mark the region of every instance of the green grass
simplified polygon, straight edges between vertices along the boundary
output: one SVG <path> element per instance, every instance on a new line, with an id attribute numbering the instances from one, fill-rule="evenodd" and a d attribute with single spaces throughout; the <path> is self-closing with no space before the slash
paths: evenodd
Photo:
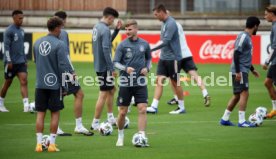
<path id="1" fill-rule="evenodd" d="M 121 148 L 116 147 L 117 133 L 116 128 L 111 136 L 105 137 L 96 132 L 95 136 L 90 137 L 79 135 L 74 135 L 71 137 L 57 137 L 57 143 L 62 151 L 57 153 L 35 153 L 34 150 L 36 144 L 35 127 L 35 114 L 23 113 L 23 108 L 22 101 L 19 89 L 19 83 L 16 78 L 9 91 L 5 100 L 5 105 L 11 111 L 8 113 L 0 113 L 0 159 L 6 159 L 13 158 L 28 159 L 59 158 L 74 159 L 91 158 L 98 159 L 105 158 L 110 159 L 137 158 L 141 159 L 146 158 L 156 158 L 160 159 L 167 158 L 171 159 L 176 158 L 198 159 L 202 158 L 215 159 L 260 159 L 273 158 L 276 154 L 275 148 L 276 134 L 276 119 L 265 120 L 261 127 L 250 129 L 234 127 L 222 127 L 218 123 L 226 107 L 228 101 L 232 94 L 232 87 L 226 86 L 222 87 L 216 86 L 208 87 L 208 91 L 212 98 L 212 105 L 208 108 L 204 108 L 201 92 L 198 87 L 192 86 L 185 86 L 184 90 L 189 91 L 190 95 L 185 97 L 185 105 L 188 113 L 181 115 L 169 115 L 168 112 L 176 108 L 165 103 L 173 96 L 169 86 L 165 87 L 160 103 L 158 115 L 148 115 L 148 122 L 147 133 L 149 140 L 150 148 L 135 148 L 131 143 L 132 136 L 137 130 L 137 112 L 133 106 L 132 111 L 129 115 L 130 121 L 130 128 L 125 131 L 125 146 Z M 255 108 L 262 105 L 271 110 L 271 102 L 263 83 L 266 73 L 262 71 L 260 66 L 255 67 L 260 71 L 261 75 L 259 79 L 250 76 L 250 94 L 246 116 L 254 112 Z M 83 123 L 89 129 L 93 117 L 94 109 L 98 94 L 98 87 L 89 87 L 82 84 L 82 88 L 85 94 L 83 113 Z M 61 113 L 60 125 L 64 131 L 73 133 L 75 123 L 73 111 L 73 96 L 65 97 L 65 108 Z M 204 76 L 209 75 L 211 71 L 215 72 L 215 77 L 222 75 L 228 77 L 229 65 L 198 65 L 200 74 Z M 95 75 L 92 63 L 73 63 L 79 76 L 91 75 Z M 33 63 L 29 61 L 29 97 L 32 102 L 34 100 L 35 80 L 35 67 Z M 237 124 L 238 112 L 236 108 L 232 113 L 231 120 Z M 151 103 L 155 87 L 149 86 L 149 103 Z M 49 134 L 49 113 L 48 111 L 45 128 L 45 134 Z M 1 78 L 0 83 L 3 84 L 3 69 L 0 69 Z M 103 112 L 102 120 L 106 119 L 106 111 Z M 151 72 L 155 72 L 156 66 L 155 64 Z M 117 114 L 117 110 L 114 103 L 115 114 Z M 1 61 L 0 65 L 3 66 Z"/>

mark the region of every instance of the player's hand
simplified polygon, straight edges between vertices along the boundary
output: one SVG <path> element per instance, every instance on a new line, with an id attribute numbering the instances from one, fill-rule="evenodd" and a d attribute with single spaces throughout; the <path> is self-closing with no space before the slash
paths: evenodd
<path id="1" fill-rule="evenodd" d="M 238 73 L 236 73 L 235 81 L 240 81 L 241 79 L 242 73 L 240 72 Z"/>
<path id="2" fill-rule="evenodd" d="M 145 76 L 146 76 L 148 72 L 147 68 L 143 68 L 140 73 Z"/>
<path id="3" fill-rule="evenodd" d="M 7 66 L 8 66 L 8 70 L 12 70 L 13 66 L 13 64 L 12 63 L 8 63 Z"/>
<path id="4" fill-rule="evenodd" d="M 121 29 L 123 24 L 121 19 L 118 19 L 117 26 L 116 24 L 116 29 L 120 29 L 119 30 Z"/>
<path id="5" fill-rule="evenodd" d="M 115 71 L 113 71 L 112 74 L 113 77 L 117 77 L 117 72 Z"/>
<path id="6" fill-rule="evenodd" d="M 267 70 L 268 69 L 268 65 L 264 64 L 263 67 L 264 70 Z"/>
<path id="7" fill-rule="evenodd" d="M 131 74 L 135 69 L 131 67 L 127 67 L 126 73 L 127 72 L 129 74 Z"/>
<path id="8" fill-rule="evenodd" d="M 256 70 L 253 70 L 252 72 L 254 76 L 258 78 L 259 77 L 260 77 L 259 71 L 258 73 Z"/>

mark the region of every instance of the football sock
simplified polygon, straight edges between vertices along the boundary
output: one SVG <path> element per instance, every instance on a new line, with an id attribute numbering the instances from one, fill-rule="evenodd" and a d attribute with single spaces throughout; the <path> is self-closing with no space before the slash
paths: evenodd
<path id="1" fill-rule="evenodd" d="M 158 103 L 160 102 L 156 99 L 153 99 L 151 106 L 151 107 L 156 108 L 158 108 Z"/>
<path id="2" fill-rule="evenodd" d="M 240 124 L 246 121 L 245 118 L 245 111 L 239 111 L 239 122 Z"/>
<path id="3" fill-rule="evenodd" d="M 42 133 L 36 133 L 37 139 L 37 144 L 41 144 L 42 143 L 42 139 L 43 135 Z"/>
<path id="4" fill-rule="evenodd" d="M 3 106 L 4 104 L 4 98 L 0 97 L 0 106 Z"/>
<path id="5" fill-rule="evenodd" d="M 78 128 L 82 126 L 82 117 L 77 118 L 75 119 L 76 121 L 76 127 L 78 127 Z"/>
<path id="6" fill-rule="evenodd" d="M 222 115 L 222 119 L 225 121 L 228 121 L 231 114 L 231 111 L 227 110 L 229 109 L 226 109 L 223 116 Z"/>
<path id="7" fill-rule="evenodd" d="M 178 100 L 178 98 L 176 94 L 174 96 L 175 101 L 176 100 Z"/>
<path id="8" fill-rule="evenodd" d="M 276 110 L 276 100 L 272 100 L 273 111 L 274 110 Z"/>
<path id="9" fill-rule="evenodd" d="M 178 107 L 183 110 L 185 109 L 184 102 L 184 100 L 178 100 Z"/>
<path id="10" fill-rule="evenodd" d="M 92 124 L 92 125 L 95 124 L 99 124 L 100 119 L 95 119 L 94 117 Z"/>
<path id="11" fill-rule="evenodd" d="M 29 102 L 28 98 L 23 98 L 23 103 L 24 107 L 28 107 L 29 106 Z"/>
<path id="12" fill-rule="evenodd" d="M 204 97 L 208 95 L 208 93 L 207 89 L 203 89 L 202 92 L 203 97 Z"/>
<path id="13" fill-rule="evenodd" d="M 124 138 L 124 129 L 120 130 L 118 128 L 118 137 L 120 138 Z"/>
<path id="14" fill-rule="evenodd" d="M 50 144 L 55 144 L 55 140 L 57 135 L 56 134 L 52 134 L 51 132 L 50 137 Z"/>

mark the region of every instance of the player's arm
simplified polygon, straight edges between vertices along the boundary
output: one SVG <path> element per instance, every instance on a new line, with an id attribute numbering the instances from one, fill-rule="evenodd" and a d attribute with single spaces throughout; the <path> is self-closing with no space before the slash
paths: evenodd
<path id="1" fill-rule="evenodd" d="M 265 63 L 266 69 L 267 67 L 274 59 L 275 57 L 276 59 L 276 31 L 274 30 L 276 30 L 274 26 L 272 29 L 273 38 L 271 43 L 271 47 L 273 50 L 274 51 L 270 53 L 268 57 L 265 61 Z"/>
<path id="2" fill-rule="evenodd" d="M 120 30 L 122 26 L 122 21 L 120 20 L 118 20 L 116 27 L 113 33 L 111 38 L 111 42 L 113 42 L 113 41 L 116 37 Z"/>
<path id="3" fill-rule="evenodd" d="M 110 42 L 110 32 L 106 31 L 104 31 L 102 38 L 102 45 L 104 57 L 107 65 L 107 70 L 112 71 L 113 73 L 114 69 L 114 68 L 111 56 L 111 51 L 110 53 L 111 48 L 109 47 L 111 47 Z"/>
<path id="4" fill-rule="evenodd" d="M 121 63 L 123 56 L 123 49 L 122 45 L 119 45 L 116 50 L 116 51 L 114 59 L 114 64 L 115 68 L 119 69 L 119 70 L 127 72 L 129 74 L 134 71 L 134 68 L 130 67 L 129 67 L 126 65 L 122 64 L 122 61 Z"/>
<path id="5" fill-rule="evenodd" d="M 177 31 L 177 27 L 176 24 L 170 23 L 168 23 L 166 27 L 166 32 L 165 30 L 164 36 L 160 44 L 156 47 L 152 49 L 151 48 L 151 52 L 155 51 L 164 47 L 168 45 L 172 38 L 175 31 Z"/>
<path id="6" fill-rule="evenodd" d="M 256 71 L 253 65 L 251 65 L 250 70 L 253 74 L 255 77 L 259 77 L 260 75 L 258 71 Z"/>
<path id="7" fill-rule="evenodd" d="M 141 70 L 141 74 L 145 75 L 150 71 L 151 65 L 151 57 L 152 59 L 151 54 L 150 46 L 147 44 L 147 47 L 145 55 L 145 61 L 146 59 L 145 63 L 145 67 Z"/>
<path id="8" fill-rule="evenodd" d="M 12 63 L 10 55 L 11 46 L 12 38 L 12 33 L 8 30 L 7 29 L 4 33 L 4 40 L 3 38 L 4 44 L 4 52 L 5 50 L 4 54 L 6 61 L 4 61 L 8 64 L 8 68 L 11 69 L 12 69 Z"/>

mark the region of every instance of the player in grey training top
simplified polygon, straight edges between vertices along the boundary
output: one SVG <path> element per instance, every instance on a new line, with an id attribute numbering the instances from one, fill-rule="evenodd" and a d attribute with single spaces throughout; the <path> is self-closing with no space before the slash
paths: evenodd
<path id="1" fill-rule="evenodd" d="M 99 82 L 100 87 L 100 91 L 98 99 L 96 104 L 94 116 L 91 126 L 91 129 L 96 130 L 99 128 L 99 124 L 100 118 L 104 104 L 107 103 L 107 112 L 108 121 L 112 124 L 116 123 L 113 113 L 113 99 L 115 90 L 114 83 L 114 78 L 116 75 L 113 64 L 111 56 L 112 40 L 114 39 L 122 25 L 121 21 L 119 20 L 116 27 L 117 28 L 111 37 L 109 26 L 113 24 L 115 18 L 118 18 L 119 14 L 116 10 L 110 7 L 106 7 L 103 12 L 103 16 L 99 23 L 94 26 L 92 34 L 92 41 L 94 60 L 94 68 L 96 72 Z"/>
<path id="2" fill-rule="evenodd" d="M 16 10 L 12 12 L 13 24 L 12 24 L 8 27 L 4 33 L 4 74 L 5 80 L 1 89 L 0 94 L 0 112 L 8 112 L 8 111 L 4 105 L 4 99 L 9 88 L 12 83 L 14 77 L 17 76 L 20 82 L 20 87 L 22 98 L 23 98 L 24 112 L 28 112 L 30 111 L 29 106 L 28 96 L 27 79 L 27 61 L 26 56 L 24 52 L 24 31 L 21 27 L 23 20 L 24 16 L 22 11 L 20 10 Z"/>
<path id="3" fill-rule="evenodd" d="M 255 125 L 245 120 L 245 110 L 246 110 L 249 93 L 249 88 L 248 73 L 250 69 L 255 77 L 259 77 L 259 73 L 255 70 L 252 64 L 252 45 L 251 36 L 256 34 L 260 21 L 257 17 L 248 17 L 246 21 L 246 26 L 245 30 L 238 35 L 235 44 L 234 54 L 233 61 L 231 67 L 233 87 L 233 96 L 229 101 L 226 109 L 220 121 L 220 124 L 226 126 L 234 126 L 234 124 L 229 120 L 231 112 L 239 101 L 239 116 L 238 127 L 255 127 Z"/>
<path id="4" fill-rule="evenodd" d="M 48 20 L 47 25 L 49 32 L 49 34 L 37 40 L 34 45 L 34 54 L 36 66 L 36 84 L 35 103 L 37 112 L 36 129 L 37 141 L 37 145 L 35 150 L 38 152 L 42 152 L 42 145 L 41 145 L 43 133 L 44 125 L 44 119 L 46 114 L 46 110 L 49 109 L 51 112 L 50 137 L 50 144 L 48 148 L 48 152 L 55 152 L 60 150 L 56 148 L 55 142 L 56 136 L 59 120 L 59 111 L 64 108 L 63 102 L 62 91 L 62 87 L 64 87 L 64 79 L 63 78 L 65 73 L 69 73 L 70 69 L 70 63 L 66 57 L 65 50 L 66 52 L 66 45 L 58 38 L 60 34 L 63 23 L 62 19 L 57 17 L 53 17 Z"/>
<path id="5" fill-rule="evenodd" d="M 118 96 L 117 100 L 117 104 L 119 107 L 118 124 L 118 138 L 116 146 L 123 146 L 124 142 L 124 129 L 125 119 L 131 100 L 132 96 L 134 96 L 137 107 L 139 111 L 138 122 L 138 130 L 143 136 L 145 139 L 146 117 L 146 112 L 148 96 L 147 86 L 147 82 L 145 80 L 146 76 L 149 71 L 151 63 L 151 58 L 150 47 L 148 43 L 144 40 L 138 37 L 137 33 L 138 31 L 138 23 L 134 20 L 128 20 L 125 27 L 128 38 L 121 42 L 117 48 L 114 60 L 114 64 L 116 68 L 120 70 L 120 84 Z M 148 146 L 148 143 L 142 143 L 141 147 Z"/>
<path id="6" fill-rule="evenodd" d="M 75 133 L 87 135 L 89 136 L 94 134 L 93 133 L 88 131 L 83 125 L 82 120 L 82 109 L 84 94 L 78 82 L 76 77 L 76 73 L 73 66 L 70 58 L 70 54 L 69 39 L 67 31 L 63 28 L 62 27 L 59 37 L 59 39 L 65 43 L 66 47 L 66 51 L 64 52 L 66 55 L 71 65 L 70 74 L 71 72 L 73 74 L 73 78 L 72 76 L 66 77 L 66 83 L 68 87 L 68 92 L 67 90 L 66 95 L 74 94 L 74 109 L 76 126 L 74 132 L 75 130 Z M 63 20 L 63 25 L 65 26 L 67 15 L 65 11 L 59 11 L 55 13 L 55 15 Z M 59 127 L 58 126 L 57 134 L 60 136 L 71 136 L 71 134 L 70 133 L 66 133 Z"/>
<path id="7" fill-rule="evenodd" d="M 270 6 L 265 9 L 265 18 L 268 22 L 272 22 L 272 28 L 270 36 L 270 42 L 272 51 L 273 50 L 270 54 L 270 55 L 266 61 L 264 67 L 263 65 L 263 69 L 267 70 L 269 65 L 269 68 L 269 69 L 267 73 L 267 76 L 264 82 L 265 86 L 267 89 L 272 102 L 272 108 L 271 112 L 267 114 L 268 119 L 269 118 L 273 118 L 271 117 L 276 116 L 276 92 L 275 88 L 276 84 L 276 6 Z"/>
<path id="8" fill-rule="evenodd" d="M 161 97 L 162 96 L 163 86 L 162 84 L 168 76 L 171 80 L 172 85 L 176 88 L 176 94 L 178 98 L 178 108 L 170 112 L 170 114 L 180 114 L 185 113 L 184 100 L 183 92 L 182 87 L 178 84 L 179 78 L 179 71 L 180 73 L 179 65 L 182 58 L 178 30 L 175 20 L 167 14 L 167 11 L 164 5 L 161 4 L 153 9 L 154 16 L 159 20 L 163 22 L 161 29 L 161 44 L 155 48 L 150 51 L 153 51 L 161 48 L 161 55 L 158 63 L 157 70 L 157 77 L 155 91 L 153 100 L 151 106 L 147 108 L 147 113 L 157 113 L 158 109 L 158 104 Z"/>

